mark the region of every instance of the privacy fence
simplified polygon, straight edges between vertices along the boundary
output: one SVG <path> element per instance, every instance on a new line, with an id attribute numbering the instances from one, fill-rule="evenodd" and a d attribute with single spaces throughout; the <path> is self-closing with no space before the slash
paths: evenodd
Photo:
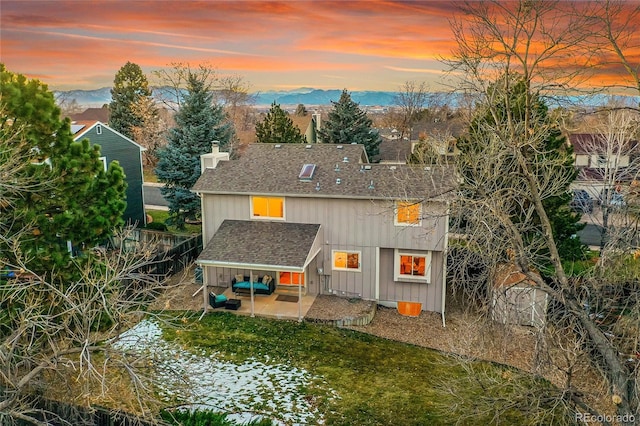
<path id="1" fill-rule="evenodd" d="M 43 423 L 50 426 L 159 426 L 166 425 L 166 423 L 149 421 L 141 419 L 131 414 L 98 406 L 89 408 L 85 407 L 81 407 L 63 402 L 46 399 L 39 399 L 34 405 L 40 412 L 33 414 L 36 417 Z M 26 426 L 32 424 L 21 421 L 17 421 L 18 426 Z"/>

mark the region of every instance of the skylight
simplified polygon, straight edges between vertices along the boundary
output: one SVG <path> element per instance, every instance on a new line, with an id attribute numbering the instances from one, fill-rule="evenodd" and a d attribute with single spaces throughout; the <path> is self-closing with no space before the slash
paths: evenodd
<path id="1" fill-rule="evenodd" d="M 301 170 L 299 175 L 299 179 L 304 180 L 311 180 L 313 176 L 316 166 L 315 164 L 304 164 Z"/>

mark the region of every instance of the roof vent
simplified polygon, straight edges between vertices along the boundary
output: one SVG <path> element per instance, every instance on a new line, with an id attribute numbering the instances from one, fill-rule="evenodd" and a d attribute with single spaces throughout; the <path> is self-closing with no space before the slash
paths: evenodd
<path id="1" fill-rule="evenodd" d="M 360 172 L 364 172 L 364 165 L 361 164 L 360 167 Z"/>
<path id="2" fill-rule="evenodd" d="M 344 157 L 343 159 L 343 163 L 348 163 L 349 161 L 348 157 Z"/>
<path id="3" fill-rule="evenodd" d="M 423 170 L 427 171 L 431 171 L 431 167 L 427 166 L 423 168 L 425 169 Z"/>
<path id="4" fill-rule="evenodd" d="M 374 182 L 375 181 L 371 180 L 369 185 L 368 188 L 369 190 L 373 190 L 375 188 L 374 186 Z"/>
<path id="5" fill-rule="evenodd" d="M 339 172 L 340 170 L 340 168 L 339 163 L 336 163 L 334 170 L 335 172 Z"/>
<path id="6" fill-rule="evenodd" d="M 337 149 L 343 149 L 343 146 L 341 145 L 337 145 Z"/>
<path id="7" fill-rule="evenodd" d="M 277 144 L 273 147 L 277 148 L 281 148 L 281 144 Z"/>
<path id="8" fill-rule="evenodd" d="M 312 145 L 308 144 L 308 146 L 307 144 L 305 148 L 307 149 L 311 149 L 312 147 Z"/>
<path id="9" fill-rule="evenodd" d="M 364 168 L 364 170 L 371 170 L 371 165 L 365 165 Z"/>
<path id="10" fill-rule="evenodd" d="M 389 169 L 392 170 L 396 170 L 396 166 L 390 166 Z"/>
<path id="11" fill-rule="evenodd" d="M 315 187 L 315 190 L 318 191 L 320 190 L 320 182 L 318 181 Z"/>
<path id="12" fill-rule="evenodd" d="M 337 185 L 341 184 L 341 179 L 339 178 L 336 179 L 336 183 Z"/>

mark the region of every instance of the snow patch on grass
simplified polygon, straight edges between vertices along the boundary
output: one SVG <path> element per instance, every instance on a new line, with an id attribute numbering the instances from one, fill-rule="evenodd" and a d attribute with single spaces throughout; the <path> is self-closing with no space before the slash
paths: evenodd
<path id="1" fill-rule="evenodd" d="M 270 365 L 251 358 L 240 365 L 216 359 L 216 354 L 209 354 L 205 351 L 197 353 L 183 349 L 174 343 L 165 341 L 162 337 L 162 330 L 156 322 L 149 320 L 143 320 L 134 327 L 121 335 L 118 344 L 120 348 L 140 353 L 150 357 L 160 374 L 157 378 L 160 396 L 168 401 L 180 401 L 193 408 L 208 409 L 219 412 L 235 413 L 228 418 L 243 421 L 250 420 L 253 415 L 260 415 L 288 424 L 322 424 L 322 415 L 304 397 L 304 389 L 318 379 L 305 370 L 281 364 Z"/>

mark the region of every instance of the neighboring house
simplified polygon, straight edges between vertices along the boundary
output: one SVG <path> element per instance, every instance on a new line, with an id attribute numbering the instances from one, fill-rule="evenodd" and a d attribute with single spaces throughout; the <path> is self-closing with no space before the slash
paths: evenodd
<path id="1" fill-rule="evenodd" d="M 146 225 L 146 217 L 144 208 L 142 162 L 142 152 L 144 148 L 125 136 L 99 121 L 76 121 L 71 124 L 71 129 L 75 142 L 88 138 L 91 144 L 100 145 L 105 171 L 111 161 L 118 161 L 126 176 L 127 187 L 126 194 L 127 206 L 123 216 L 126 222 L 142 226 Z"/>
<path id="2" fill-rule="evenodd" d="M 421 302 L 424 310 L 444 313 L 445 305 L 446 256 L 448 233 L 448 200 L 456 182 L 453 171 L 447 168 L 401 165 L 369 164 L 363 145 L 309 144 L 250 144 L 239 159 L 228 161 L 214 146 L 214 153 L 203 156 L 203 174 L 192 189 L 202 197 L 203 240 L 206 246 L 196 262 L 203 268 L 204 285 L 229 287 L 235 275 L 256 276 L 267 274 L 276 278 L 276 292 L 291 290 L 305 294 L 331 294 L 377 301 L 381 305 L 395 307 L 398 301 Z"/>
<path id="3" fill-rule="evenodd" d="M 597 198 L 604 187 L 616 184 L 628 183 L 637 178 L 640 147 L 637 141 L 629 141 L 624 143 L 612 142 L 607 142 L 601 135 L 581 133 L 569 135 L 569 142 L 573 147 L 576 167 L 579 173 L 573 186 L 577 189 L 586 189 L 592 196 Z"/>
<path id="4" fill-rule="evenodd" d="M 303 136 L 305 136 L 307 143 L 318 143 L 317 135 L 317 131 L 319 128 L 320 119 L 320 115 L 315 113 L 308 113 L 305 115 L 301 116 L 294 114 L 290 114 L 289 117 L 293 122 L 294 126 L 298 127 Z"/>
<path id="5" fill-rule="evenodd" d="M 409 140 L 397 138 L 393 139 L 390 139 L 383 137 L 379 147 L 379 151 L 378 158 L 380 163 L 385 164 L 406 164 L 412 153 L 413 143 Z"/>
<path id="6" fill-rule="evenodd" d="M 102 108 L 88 108 L 81 113 L 73 114 L 70 115 L 70 119 L 73 121 L 99 121 L 103 123 L 109 123 L 110 111 L 108 107 L 104 107 Z"/>

